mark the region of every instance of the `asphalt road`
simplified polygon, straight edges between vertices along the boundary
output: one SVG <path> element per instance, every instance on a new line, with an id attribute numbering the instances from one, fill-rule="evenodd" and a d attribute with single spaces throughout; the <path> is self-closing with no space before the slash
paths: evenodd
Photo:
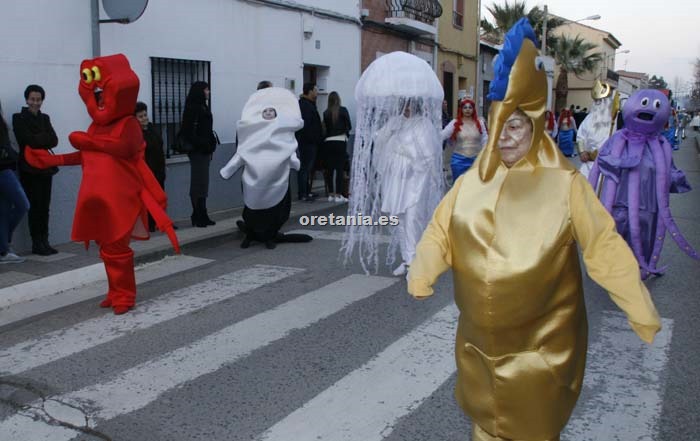
<path id="1" fill-rule="evenodd" d="M 315 240 L 308 244 L 282 244 L 270 251 L 258 244 L 246 250 L 239 249 L 240 237 L 237 232 L 188 247 L 185 254 L 202 259 L 198 266 L 140 285 L 137 310 L 119 318 L 97 307 L 94 301 L 80 303 L 3 330 L 0 342 L 0 440 L 122 440 L 126 441 L 245 440 L 460 441 L 468 439 L 469 422 L 456 405 L 452 392 L 454 385 L 452 281 L 449 273 L 442 276 L 431 299 L 419 303 L 408 296 L 404 279 L 392 277 L 387 269 L 366 277 L 357 265 L 343 267 L 338 256 L 342 227 L 314 226 Z M 653 346 L 644 345 L 630 330 L 625 319 L 603 290 L 585 277 L 585 289 L 589 320 L 589 356 L 584 390 L 562 440 L 700 440 L 700 416 L 696 402 L 700 395 L 699 356 L 700 264 L 683 255 L 668 239 L 661 260 L 670 266 L 667 275 L 646 282 L 665 325 Z M 697 191 L 672 197 L 672 211 L 679 226 L 693 246 L 700 250 L 700 198 Z M 690 137 L 674 157 L 694 188 L 700 189 L 700 162 Z M 84 426 L 87 417 L 91 430 L 76 431 L 65 425 Z M 287 230 L 305 229 L 294 219 Z M 331 212 L 344 215 L 342 206 Z"/>

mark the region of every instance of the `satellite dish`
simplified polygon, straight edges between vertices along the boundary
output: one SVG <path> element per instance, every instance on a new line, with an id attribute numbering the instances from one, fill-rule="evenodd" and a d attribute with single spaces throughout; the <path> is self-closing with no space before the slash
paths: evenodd
<path id="1" fill-rule="evenodd" d="M 102 0 L 103 8 L 112 21 L 115 21 L 123 23 L 130 23 L 136 21 L 144 12 L 148 3 L 148 0 Z"/>

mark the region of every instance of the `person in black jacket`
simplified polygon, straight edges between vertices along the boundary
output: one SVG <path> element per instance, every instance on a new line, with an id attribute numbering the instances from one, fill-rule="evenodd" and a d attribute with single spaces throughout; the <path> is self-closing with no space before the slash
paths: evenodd
<path id="1" fill-rule="evenodd" d="M 147 104 L 139 101 L 136 105 L 134 114 L 141 126 L 143 131 L 143 136 L 146 143 L 145 156 L 145 162 L 162 188 L 165 189 L 164 185 L 166 176 L 166 168 L 165 157 L 162 138 L 149 121 Z M 155 220 L 149 213 L 148 224 L 149 232 L 155 232 L 156 228 Z"/>
<path id="2" fill-rule="evenodd" d="M 338 93 L 334 91 L 329 94 L 327 110 L 323 113 L 323 118 L 326 134 L 326 138 L 322 150 L 322 156 L 326 166 L 329 176 L 329 193 L 328 202 L 347 202 L 347 199 L 342 195 L 345 193 L 344 176 L 344 168 L 347 157 L 347 140 L 352 127 L 349 113 L 347 109 L 341 105 L 341 100 Z M 335 189 L 333 186 L 333 174 L 335 171 Z"/>
<path id="3" fill-rule="evenodd" d="M 316 107 L 316 98 L 318 94 L 318 89 L 314 83 L 304 83 L 303 88 L 303 93 L 299 100 L 301 114 L 304 121 L 304 127 L 296 132 L 296 136 L 298 144 L 299 157 L 301 165 L 298 174 L 298 195 L 300 200 L 312 202 L 315 196 L 311 193 L 310 180 L 312 177 L 310 174 L 314 166 L 319 145 L 323 139 L 323 134 L 320 116 Z"/>
<path id="4" fill-rule="evenodd" d="M 14 230 L 29 208 L 29 203 L 15 173 L 18 156 L 17 152 L 13 149 L 10 143 L 8 126 L 2 116 L 1 105 L 0 108 L 0 264 L 15 263 L 21 263 L 26 260 L 14 253 L 10 247 L 11 238 Z"/>
<path id="5" fill-rule="evenodd" d="M 25 89 L 24 96 L 28 107 L 22 107 L 21 112 L 13 115 L 13 129 L 20 151 L 19 166 L 20 180 L 30 203 L 28 218 L 29 228 L 32 241 L 32 253 L 45 256 L 58 253 L 48 242 L 49 208 L 51 199 L 52 181 L 53 175 L 59 171 L 55 166 L 47 169 L 38 169 L 31 166 L 26 162 L 24 153 L 26 148 L 41 149 L 50 149 L 58 145 L 58 139 L 48 115 L 41 112 L 40 109 L 45 98 L 45 91 L 41 86 L 33 84 Z"/>
<path id="6" fill-rule="evenodd" d="M 205 201 L 208 196 L 210 163 L 217 144 L 216 138 L 213 131 L 213 116 L 208 105 L 210 93 L 209 84 L 203 81 L 197 81 L 192 84 L 186 99 L 180 134 L 193 145 L 193 151 L 188 154 L 191 168 L 190 195 L 193 211 L 191 218 L 192 225 L 198 227 L 205 227 L 216 224 L 209 218 Z"/>

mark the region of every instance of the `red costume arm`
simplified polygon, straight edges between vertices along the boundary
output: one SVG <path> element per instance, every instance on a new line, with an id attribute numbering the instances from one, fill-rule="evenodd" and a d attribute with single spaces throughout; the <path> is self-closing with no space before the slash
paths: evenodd
<path id="1" fill-rule="evenodd" d="M 167 215 L 163 209 L 148 191 L 144 188 L 141 192 L 141 199 L 147 209 L 154 219 L 159 230 L 167 234 L 177 255 L 180 253 L 180 248 L 177 237 L 173 228 L 173 222 Z"/>
<path id="2" fill-rule="evenodd" d="M 70 133 L 69 138 L 72 145 L 79 150 L 103 152 L 124 159 L 129 159 L 135 156 L 140 150 L 144 149 L 145 144 L 143 138 L 142 130 L 137 120 L 132 117 L 128 117 L 129 119 L 123 124 L 121 132 L 115 130 L 108 135 L 100 133 L 92 134 L 78 131 Z"/>
<path id="3" fill-rule="evenodd" d="M 82 161 L 82 156 L 80 152 L 76 152 L 68 154 L 55 155 L 46 150 L 27 148 L 25 150 L 25 159 L 31 166 L 42 169 L 58 166 L 69 165 L 80 165 Z"/>
<path id="4" fill-rule="evenodd" d="M 161 208 L 165 209 L 167 206 L 167 196 L 143 158 L 142 158 L 137 162 L 136 166 L 143 180 L 145 190 L 151 195 Z"/>

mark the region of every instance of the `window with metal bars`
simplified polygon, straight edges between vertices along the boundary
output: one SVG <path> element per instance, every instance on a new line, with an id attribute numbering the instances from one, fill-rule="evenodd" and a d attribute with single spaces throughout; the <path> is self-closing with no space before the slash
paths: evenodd
<path id="1" fill-rule="evenodd" d="M 173 149 L 181 123 L 185 102 L 190 86 L 196 81 L 205 81 L 211 85 L 210 76 L 210 61 L 177 59 L 156 57 L 151 57 L 152 91 L 152 121 L 156 129 L 162 136 L 166 150 L 166 158 L 179 154 Z"/>

